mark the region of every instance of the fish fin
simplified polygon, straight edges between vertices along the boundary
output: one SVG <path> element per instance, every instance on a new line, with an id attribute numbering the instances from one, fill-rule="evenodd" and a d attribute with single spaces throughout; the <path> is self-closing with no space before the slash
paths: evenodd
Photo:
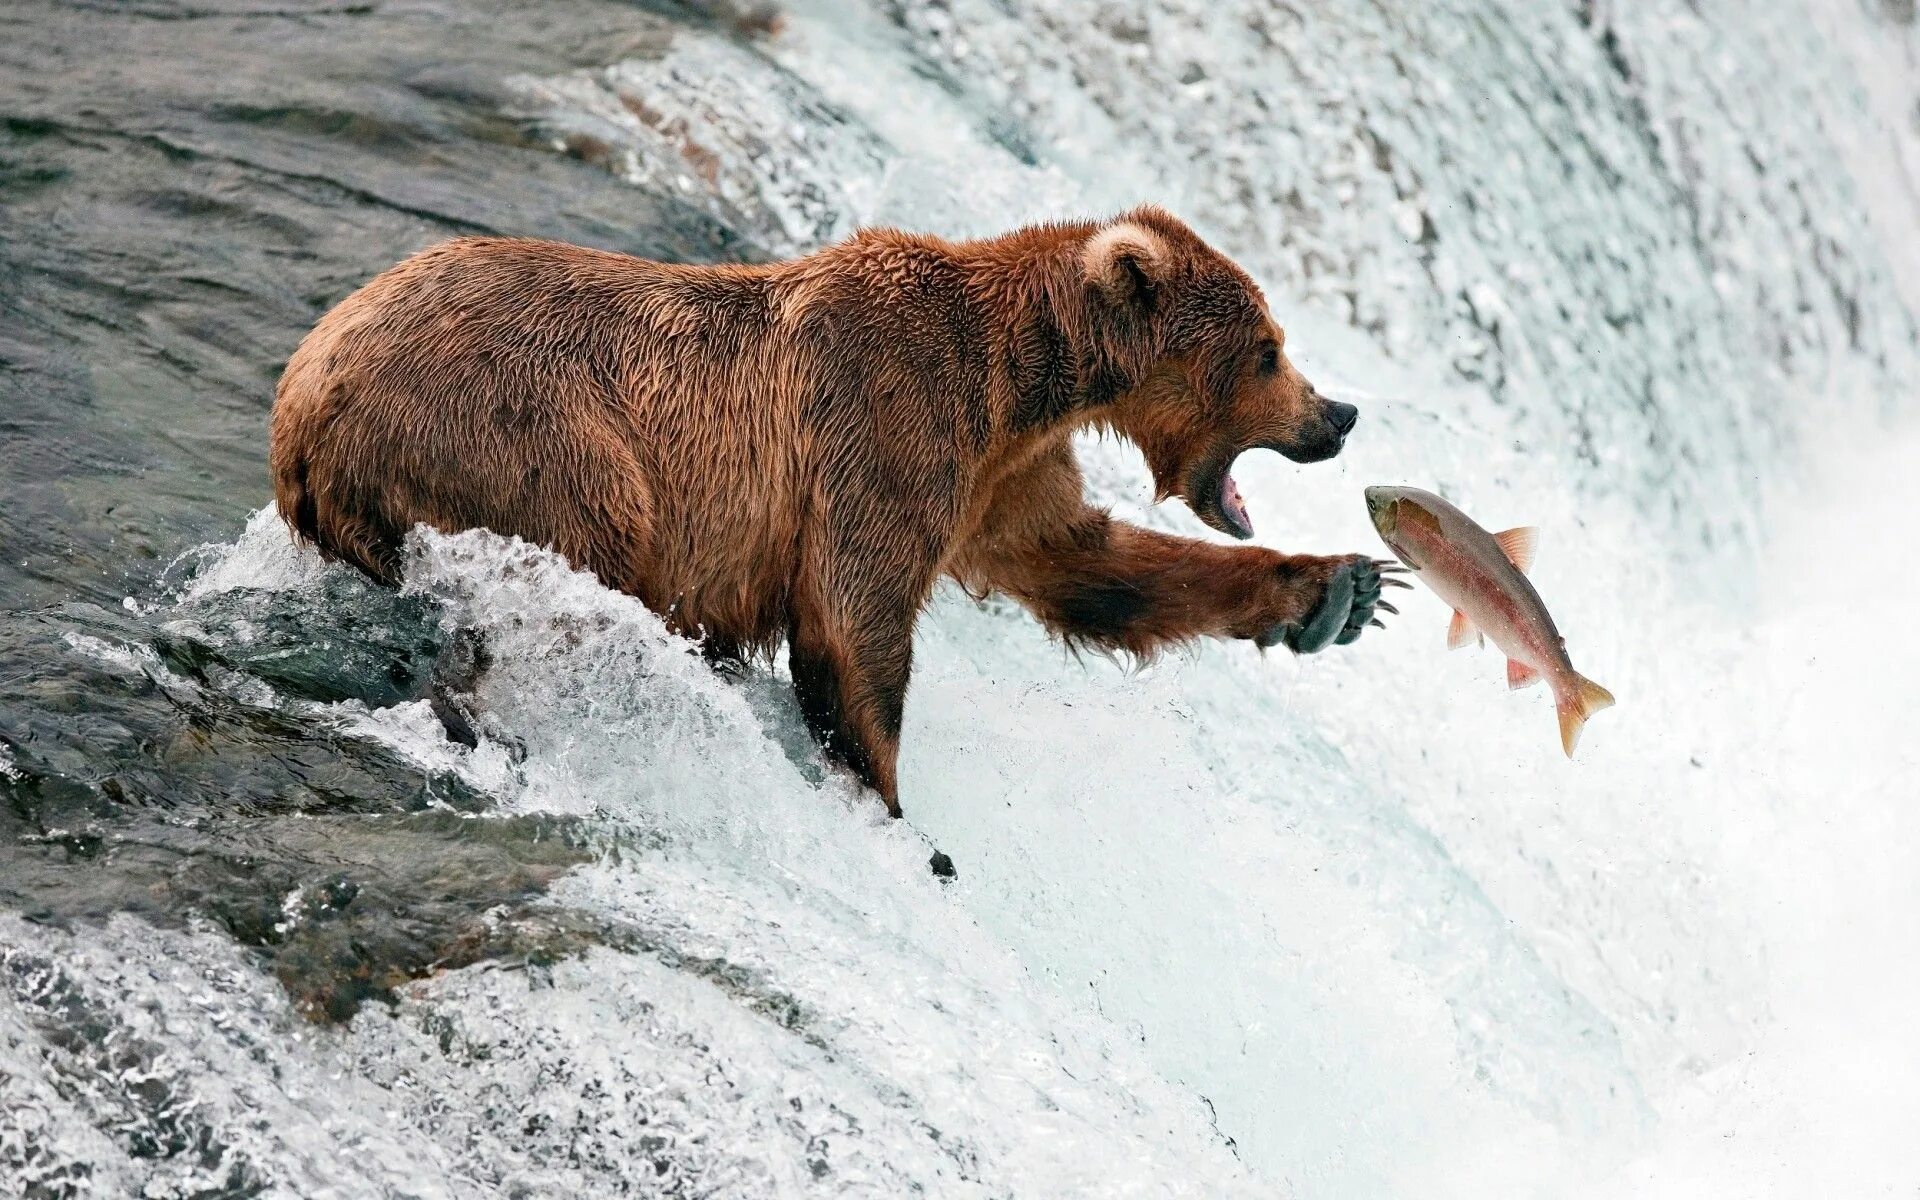
<path id="1" fill-rule="evenodd" d="M 1463 612 L 1456 610 L 1453 614 L 1447 633 L 1447 644 L 1449 649 L 1461 648 L 1478 635 L 1478 631 Z"/>
<path id="2" fill-rule="evenodd" d="M 1534 527 L 1516 527 L 1494 535 L 1494 539 L 1504 553 L 1521 573 L 1528 573 L 1535 560 L 1538 542 L 1538 529 Z"/>
<path id="3" fill-rule="evenodd" d="M 1519 660 L 1510 658 L 1507 663 L 1507 679 L 1510 690 L 1518 690 L 1540 682 L 1541 676 L 1537 670 Z"/>
<path id="4" fill-rule="evenodd" d="M 1563 745 L 1566 755 L 1571 758 L 1585 722 L 1590 716 L 1615 704 L 1615 698 L 1606 689 L 1590 680 L 1576 674 L 1570 693 L 1557 697 L 1557 707 Z"/>

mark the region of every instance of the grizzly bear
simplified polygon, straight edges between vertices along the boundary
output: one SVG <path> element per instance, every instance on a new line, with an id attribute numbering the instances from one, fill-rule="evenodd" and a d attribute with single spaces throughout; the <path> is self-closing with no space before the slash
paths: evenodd
<path id="1" fill-rule="evenodd" d="M 651 608 L 719 661 L 772 653 L 784 638 L 801 711 L 828 756 L 852 769 L 899 816 L 896 761 L 916 617 L 943 575 L 976 594 L 1008 593 L 1069 644 L 1140 655 L 1205 634 L 1305 652 L 1353 641 L 1381 608 L 1382 564 L 1364 555 L 1309 556 L 1181 538 L 1118 521 L 1085 500 L 1071 435 L 1092 427 L 1129 439 L 1143 452 L 1160 497 L 1179 496 L 1205 524 L 1241 540 L 1253 532 L 1230 468 L 1243 450 L 1268 447 L 1304 464 L 1336 455 L 1357 420 L 1353 406 L 1322 398 L 1286 359 L 1283 334 L 1250 277 L 1167 212 L 1147 206 L 1105 223 L 1046 224 L 975 242 L 872 229 L 798 260 L 762 265 L 679 266 L 535 239 L 465 238 L 429 248 L 383 273 L 328 312 L 294 353 L 277 388 L 270 447 L 278 510 L 297 536 L 385 582 L 397 579 L 404 535 L 418 523 L 449 532 L 482 527 L 548 547 Z"/>

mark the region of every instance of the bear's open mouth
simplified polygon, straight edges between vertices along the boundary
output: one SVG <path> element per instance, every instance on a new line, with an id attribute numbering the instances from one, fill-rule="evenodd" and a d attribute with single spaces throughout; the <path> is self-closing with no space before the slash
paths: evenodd
<path id="1" fill-rule="evenodd" d="M 1230 471 L 1236 453 L 1215 458 L 1193 474 L 1190 486 L 1184 490 L 1190 508 L 1203 522 L 1220 531 L 1243 540 L 1253 536 L 1253 525 L 1243 497 Z"/>
<path id="2" fill-rule="evenodd" d="M 1237 485 L 1230 472 L 1222 472 L 1217 503 L 1220 514 L 1229 527 L 1228 531 L 1243 539 L 1253 536 L 1253 528 L 1243 499 Z"/>

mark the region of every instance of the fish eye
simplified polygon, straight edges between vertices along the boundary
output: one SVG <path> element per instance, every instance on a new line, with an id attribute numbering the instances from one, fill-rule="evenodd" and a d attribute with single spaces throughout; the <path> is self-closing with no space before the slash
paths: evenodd
<path id="1" fill-rule="evenodd" d="M 1276 374 L 1279 368 L 1279 352 L 1276 345 L 1270 342 L 1262 347 L 1258 363 L 1258 371 L 1265 376 L 1270 376 Z"/>

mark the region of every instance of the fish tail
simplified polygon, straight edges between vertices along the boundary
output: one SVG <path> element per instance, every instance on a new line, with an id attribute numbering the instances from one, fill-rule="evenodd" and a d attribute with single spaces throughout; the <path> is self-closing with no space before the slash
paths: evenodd
<path id="1" fill-rule="evenodd" d="M 1567 756 L 1571 758 L 1585 723 L 1590 716 L 1615 704 L 1615 698 L 1604 687 L 1576 673 L 1573 678 L 1573 686 L 1557 697 L 1557 708 L 1563 747 Z"/>

